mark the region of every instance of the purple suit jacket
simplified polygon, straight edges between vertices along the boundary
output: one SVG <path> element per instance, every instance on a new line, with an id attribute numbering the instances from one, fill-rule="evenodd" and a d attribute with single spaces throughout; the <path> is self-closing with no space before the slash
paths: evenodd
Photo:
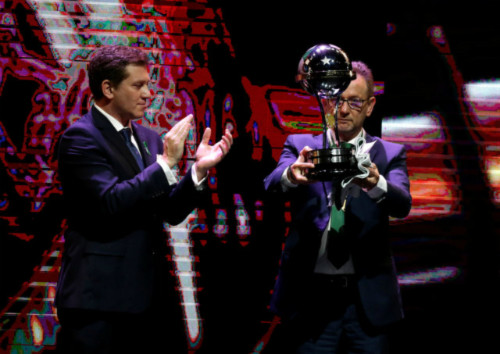
<path id="1" fill-rule="evenodd" d="M 352 253 L 361 301 L 367 317 L 373 325 L 382 326 L 395 322 L 403 317 L 400 292 L 388 236 L 389 216 L 401 218 L 407 216 L 411 208 L 411 199 L 406 162 L 406 153 L 403 146 L 367 135 L 366 143 L 375 142 L 370 151 L 370 157 L 387 181 L 388 191 L 383 200 L 375 201 L 360 189 L 358 197 L 347 196 L 344 231 L 353 239 Z M 323 231 L 327 227 L 330 215 L 327 196 L 333 189 L 332 182 L 319 182 L 308 185 L 303 185 L 287 190 L 291 205 L 292 220 L 290 230 L 286 239 L 280 265 L 280 270 L 271 301 L 271 309 L 286 319 L 295 316 L 308 301 L 314 301 L 314 294 L 308 293 Z M 286 141 L 276 169 L 264 181 L 266 191 L 282 193 L 281 177 L 286 168 L 295 162 L 301 150 L 306 146 L 316 149 L 323 148 L 321 135 L 300 134 L 289 136 Z"/>
<path id="2" fill-rule="evenodd" d="M 174 225 L 180 222 L 194 209 L 201 193 L 196 190 L 189 172 L 178 184 L 169 185 L 163 171 L 156 162 L 156 155 L 163 153 L 163 145 L 158 133 L 132 122 L 133 128 L 144 161 L 145 169 L 141 171 L 121 136 L 98 110 L 93 107 L 91 111 L 67 129 L 60 140 L 58 165 L 63 191 L 68 228 L 66 232 L 62 266 L 57 288 L 56 303 L 57 307 L 139 313 L 148 307 L 152 298 L 155 269 L 162 252 L 164 257 L 166 238 L 163 228 L 164 220 Z"/>

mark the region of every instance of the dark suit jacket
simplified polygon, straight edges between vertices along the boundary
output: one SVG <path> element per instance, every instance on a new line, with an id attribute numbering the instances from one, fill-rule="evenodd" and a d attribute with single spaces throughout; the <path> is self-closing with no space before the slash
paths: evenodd
<path id="1" fill-rule="evenodd" d="M 156 260 L 165 249 L 166 238 L 162 228 L 164 220 L 174 225 L 180 222 L 193 210 L 201 194 L 196 190 L 189 172 L 178 184 L 169 185 L 161 166 L 155 162 L 158 154 L 163 153 L 163 145 L 158 133 L 132 122 L 134 134 L 144 160 L 145 169 L 141 171 L 121 136 L 110 123 L 94 106 L 91 111 L 67 129 L 60 140 L 59 153 L 59 172 L 63 190 L 68 227 L 65 237 L 64 251 L 61 271 L 57 288 L 56 305 L 61 308 L 71 308 L 138 313 L 146 309 L 151 301 Z"/>
<path id="2" fill-rule="evenodd" d="M 388 236 L 389 216 L 404 217 L 409 213 L 411 206 L 411 196 L 409 192 L 409 182 L 406 165 L 406 153 L 403 146 L 366 135 L 366 143 L 375 142 L 370 151 L 371 160 L 377 165 L 379 172 L 387 179 L 388 191 L 382 200 L 376 202 L 356 186 L 351 187 L 358 188 L 359 196 L 353 198 L 354 193 L 349 193 L 347 198 L 344 230 L 353 241 L 352 253 L 361 301 L 366 314 L 372 324 L 378 326 L 386 325 L 401 319 L 403 315 L 399 288 Z M 286 239 L 281 261 L 279 274 L 272 297 L 271 308 L 285 318 L 294 317 L 308 301 L 314 301 L 314 295 L 308 292 L 323 232 L 328 224 L 330 213 L 327 196 L 332 190 L 332 182 L 318 182 L 310 185 L 303 185 L 287 190 L 291 205 L 292 220 L 289 233 Z M 266 190 L 278 192 L 282 190 L 281 177 L 286 168 L 296 161 L 300 151 L 306 146 L 316 149 L 323 148 L 321 135 L 300 134 L 288 136 L 277 167 L 264 181 Z"/>

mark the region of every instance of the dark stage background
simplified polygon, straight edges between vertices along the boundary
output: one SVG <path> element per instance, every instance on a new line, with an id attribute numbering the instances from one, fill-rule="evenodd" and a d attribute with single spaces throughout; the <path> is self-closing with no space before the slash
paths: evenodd
<path id="1" fill-rule="evenodd" d="M 394 328 L 393 353 L 497 353 L 498 289 L 500 178 L 500 75 L 499 64 L 500 27 L 489 4 L 475 1 L 462 8 L 450 1 L 428 1 L 386 5 L 342 2 L 310 1 L 293 5 L 289 2 L 187 1 L 88 1 L 0 0 L 0 351 L 7 353 L 50 352 L 54 347 L 59 326 L 52 302 L 58 275 L 65 223 L 54 151 L 62 131 L 87 111 L 92 101 L 85 74 L 86 63 L 94 48 L 108 43 L 142 47 L 151 55 L 155 97 L 142 123 L 163 134 L 187 113 L 194 113 L 197 121 L 189 140 L 186 158 L 178 172 L 182 175 L 191 163 L 200 131 L 212 126 L 214 142 L 228 126 L 236 138 L 231 153 L 211 176 L 212 205 L 191 215 L 181 226 L 166 226 L 165 237 L 171 248 L 170 258 L 179 287 L 179 304 L 185 312 L 186 347 L 194 353 L 260 353 L 265 350 L 278 320 L 267 309 L 289 220 L 287 201 L 274 200 L 264 193 L 262 179 L 274 168 L 287 134 L 321 132 L 317 103 L 293 81 L 301 55 L 314 44 L 331 43 L 343 48 L 352 60 L 363 60 L 372 67 L 377 83 L 377 105 L 367 127 L 371 133 L 407 146 L 408 162 L 414 206 L 405 220 L 392 220 L 393 243 L 407 319 Z"/>

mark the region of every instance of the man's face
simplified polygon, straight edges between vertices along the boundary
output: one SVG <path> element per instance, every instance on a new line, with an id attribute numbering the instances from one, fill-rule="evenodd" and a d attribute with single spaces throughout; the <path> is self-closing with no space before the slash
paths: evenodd
<path id="1" fill-rule="evenodd" d="M 132 119 L 142 118 L 149 103 L 148 101 L 151 97 L 151 93 L 148 85 L 150 81 L 149 74 L 147 67 L 135 65 L 129 65 L 125 68 L 128 75 L 125 79 L 116 86 L 111 88 L 112 96 L 111 104 L 115 116 L 124 123 Z"/>
<path id="2" fill-rule="evenodd" d="M 347 102 L 343 101 L 340 106 L 337 119 L 338 121 L 338 130 L 339 136 L 342 141 L 348 141 L 357 136 L 363 127 L 365 119 L 371 115 L 375 102 L 375 96 L 369 97 L 366 80 L 361 75 L 357 75 L 356 79 L 351 82 L 346 90 L 340 96 L 343 100 L 356 99 L 362 100 L 362 104 L 360 108 L 351 108 Z"/>

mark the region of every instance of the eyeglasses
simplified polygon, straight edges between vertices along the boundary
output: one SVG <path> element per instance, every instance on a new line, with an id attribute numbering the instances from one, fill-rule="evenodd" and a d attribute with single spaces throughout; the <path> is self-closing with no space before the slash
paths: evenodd
<path id="1" fill-rule="evenodd" d="M 365 100 L 358 98 L 353 98 L 345 99 L 341 97 L 338 97 L 334 102 L 336 105 L 339 100 L 338 106 L 341 107 L 345 101 L 351 109 L 356 110 L 361 110 L 364 104 L 364 103 L 369 100 Z"/>

